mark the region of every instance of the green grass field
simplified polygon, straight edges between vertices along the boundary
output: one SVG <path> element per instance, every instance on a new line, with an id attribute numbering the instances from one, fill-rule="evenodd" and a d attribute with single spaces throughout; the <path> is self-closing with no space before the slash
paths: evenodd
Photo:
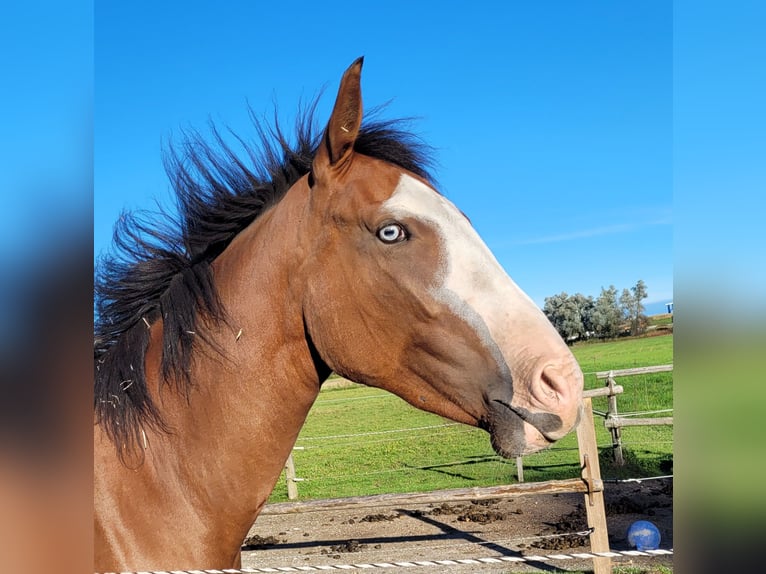
<path id="1" fill-rule="evenodd" d="M 487 433 L 413 408 L 397 397 L 382 390 L 355 385 L 351 387 L 322 390 L 295 445 L 303 448 L 294 452 L 296 475 L 304 480 L 298 483 L 300 499 L 323 498 L 507 484 L 516 481 L 516 460 L 503 460 L 492 451 Z M 611 440 L 601 417 L 596 416 L 597 441 L 602 452 L 602 474 L 604 478 L 643 477 L 667 474 L 668 463 L 672 464 L 672 427 L 653 426 L 624 428 L 623 436 L 626 465 L 620 469 L 611 464 Z M 673 334 L 661 336 L 574 345 L 573 351 L 586 375 L 586 389 L 605 384 L 594 377 L 596 371 L 673 363 Z M 626 389 L 618 399 L 620 413 L 655 411 L 673 408 L 673 378 L 670 372 L 621 378 L 616 381 Z M 572 433 L 552 447 L 523 459 L 525 481 L 536 481 L 578 477 L 580 472 L 576 436 Z M 288 500 L 285 480 L 280 480 L 271 497 L 272 502 Z M 606 399 L 595 399 L 594 410 L 606 411 Z M 672 416 L 671 412 L 656 416 Z"/>
<path id="2" fill-rule="evenodd" d="M 669 364 L 673 363 L 673 335 L 668 335 L 650 337 L 618 339 L 614 341 L 604 342 L 588 342 L 575 345 L 572 350 L 586 376 L 586 388 L 592 388 L 596 384 L 596 380 L 592 373 L 614 369 L 623 369 L 646 366 Z"/>

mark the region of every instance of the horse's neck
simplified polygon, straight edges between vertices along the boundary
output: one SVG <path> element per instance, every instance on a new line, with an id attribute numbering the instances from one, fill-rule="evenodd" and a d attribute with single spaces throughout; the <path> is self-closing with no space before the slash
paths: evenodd
<path id="1" fill-rule="evenodd" d="M 190 365 L 193 385 L 187 397 L 168 385 L 160 385 L 161 321 L 153 325 L 146 366 L 149 387 L 172 430 L 170 434 L 146 429 L 144 462 L 137 470 L 124 469 L 100 476 L 98 489 L 106 492 L 104 507 L 123 507 L 119 492 L 136 490 L 147 502 L 139 509 L 132 503 L 123 509 L 126 522 L 132 513 L 141 513 L 141 519 L 183 523 L 188 544 L 207 547 L 212 532 L 219 542 L 216 546 L 238 554 L 239 544 L 276 482 L 319 389 L 322 373 L 317 370 L 304 329 L 296 270 L 281 266 L 299 263 L 288 227 L 275 221 L 287 216 L 274 209 L 241 233 L 214 263 L 214 278 L 227 315 L 227 323 L 216 327 L 205 324 L 217 350 L 200 343 Z M 137 541 L 136 546 L 164 546 L 162 528 L 157 529 L 149 541 Z M 221 565 L 221 556 L 196 556 L 207 564 Z M 97 440 L 97 467 L 104 458 L 103 441 Z M 102 487 L 101 479 L 118 482 Z"/>
<path id="2" fill-rule="evenodd" d="M 227 322 L 215 330 L 213 337 L 221 352 L 209 349 L 195 354 L 192 373 L 195 384 L 189 403 L 183 405 L 179 415 L 194 432 L 190 439 L 194 442 L 195 458 L 203 456 L 227 474 L 226 484 L 230 486 L 234 477 L 239 475 L 238 481 L 256 495 L 258 508 L 264 502 L 281 471 L 319 389 L 320 379 L 305 336 L 300 299 L 295 289 L 300 280 L 289 266 L 300 262 L 293 257 L 297 246 L 291 244 L 290 226 L 281 225 L 278 221 L 283 216 L 276 207 L 244 231 L 214 263 L 214 277 L 220 297 L 227 314 Z M 242 493 L 231 493 L 241 508 L 243 502 Z"/>

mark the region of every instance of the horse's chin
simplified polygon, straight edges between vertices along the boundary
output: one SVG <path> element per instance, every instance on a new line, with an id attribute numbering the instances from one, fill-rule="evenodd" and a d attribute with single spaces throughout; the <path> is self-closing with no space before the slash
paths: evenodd
<path id="1" fill-rule="evenodd" d="M 516 410 L 506 403 L 498 401 L 493 401 L 489 409 L 488 417 L 480 425 L 488 431 L 490 435 L 491 444 L 496 453 L 505 458 L 511 458 L 534 453 L 551 445 L 556 440 L 547 436 L 532 424 L 522 419 L 523 413 L 521 415 Z"/>

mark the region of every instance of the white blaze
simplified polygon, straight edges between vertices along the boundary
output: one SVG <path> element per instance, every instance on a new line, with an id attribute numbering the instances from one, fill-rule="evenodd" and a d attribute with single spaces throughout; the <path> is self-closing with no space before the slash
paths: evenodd
<path id="1" fill-rule="evenodd" d="M 449 201 L 431 188 L 413 177 L 403 174 L 392 196 L 383 204 L 383 208 L 395 217 L 413 217 L 426 222 L 436 230 L 442 244 L 441 251 L 443 255 L 441 285 L 434 290 L 434 295 L 442 300 L 478 330 L 481 336 L 488 329 L 492 340 L 501 353 L 510 348 L 509 342 L 511 319 L 518 332 L 528 331 L 524 327 L 540 328 L 541 318 L 544 326 L 548 321 L 534 303 L 510 278 L 464 215 Z M 476 314 L 484 322 L 485 329 L 476 324 Z M 503 356 L 507 365 L 511 365 L 511 357 Z M 473 311 L 466 313 L 466 307 Z"/>

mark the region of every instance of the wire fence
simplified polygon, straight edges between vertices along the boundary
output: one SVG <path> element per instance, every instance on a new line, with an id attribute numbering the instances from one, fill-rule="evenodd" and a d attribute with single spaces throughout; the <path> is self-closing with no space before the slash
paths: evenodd
<path id="1" fill-rule="evenodd" d="M 304 499 L 496 485 L 524 481 L 564 479 L 581 476 L 577 443 L 574 432 L 546 450 L 524 457 L 519 461 L 503 459 L 494 452 L 484 431 L 442 419 L 415 409 L 388 392 L 359 386 L 350 387 L 321 393 L 297 442 L 291 462 L 293 470 L 285 475 L 286 480 L 276 487 L 271 502 L 300 498 Z M 619 428 L 618 443 L 613 429 L 597 424 L 596 433 L 604 477 L 611 480 L 666 475 L 672 467 L 673 427 Z M 615 377 L 625 387 L 620 399 L 619 419 L 658 417 L 672 413 L 672 369 L 671 365 L 621 376 L 618 371 L 610 380 L 604 372 L 588 373 L 603 383 L 604 377 L 614 385 Z M 594 398 L 594 412 L 606 420 L 615 418 L 615 410 L 609 398 Z M 615 456 L 617 444 L 622 454 L 621 460 Z M 612 456 L 615 466 L 607 463 Z"/>

